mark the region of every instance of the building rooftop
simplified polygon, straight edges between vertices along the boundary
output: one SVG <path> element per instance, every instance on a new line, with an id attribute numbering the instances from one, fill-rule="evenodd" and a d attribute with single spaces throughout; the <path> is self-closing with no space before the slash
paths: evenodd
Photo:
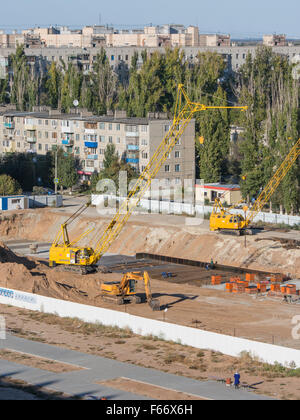
<path id="1" fill-rule="evenodd" d="M 165 116 L 155 116 L 155 114 L 151 114 L 150 116 L 145 118 L 131 117 L 120 117 L 113 115 L 105 115 L 101 116 L 89 115 L 85 115 L 73 113 L 66 114 L 57 112 L 56 114 L 54 109 L 49 113 L 48 111 L 34 112 L 29 112 L 10 110 L 8 109 L 7 111 L 3 110 L 0 111 L 0 116 L 11 117 L 16 117 L 44 119 L 67 120 L 79 121 L 94 122 L 111 122 L 125 124 L 148 125 L 150 121 L 170 121 L 170 119 Z"/>

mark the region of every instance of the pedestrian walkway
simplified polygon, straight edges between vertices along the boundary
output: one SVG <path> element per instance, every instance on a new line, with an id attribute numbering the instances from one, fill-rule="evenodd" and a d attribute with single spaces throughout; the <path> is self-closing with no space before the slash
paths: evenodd
<path id="1" fill-rule="evenodd" d="M 0 340 L 0 347 L 80 367 L 81 370 L 63 373 L 54 373 L 3 360 L 0 360 L 0 375 L 22 380 L 38 387 L 43 387 L 70 395 L 84 397 L 104 398 L 116 400 L 147 400 L 143 396 L 99 385 L 99 382 L 123 377 L 168 389 L 207 399 L 238 400 L 270 399 L 250 392 L 228 388 L 222 384 L 210 381 L 203 382 L 184 377 L 166 373 L 157 370 L 145 368 L 101 357 L 70 350 L 55 346 L 28 340 L 8 334 L 6 340 Z"/>

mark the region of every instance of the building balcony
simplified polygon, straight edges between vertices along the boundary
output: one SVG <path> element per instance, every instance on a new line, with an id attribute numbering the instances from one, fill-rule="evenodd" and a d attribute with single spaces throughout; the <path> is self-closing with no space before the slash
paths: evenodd
<path id="1" fill-rule="evenodd" d="M 91 142 L 85 141 L 87 142 L 84 142 L 85 147 L 88 148 L 93 149 L 97 149 L 98 147 L 98 142 Z"/>
<path id="2" fill-rule="evenodd" d="M 36 143 L 37 142 L 37 138 L 35 137 L 25 137 L 26 141 L 29 143 Z"/>
<path id="3" fill-rule="evenodd" d="M 126 163 L 133 164 L 139 164 L 139 159 L 137 158 L 133 159 L 135 158 L 127 158 L 126 161 Z"/>
<path id="4" fill-rule="evenodd" d="M 127 150 L 130 151 L 139 151 L 139 146 L 137 145 L 127 145 Z"/>
<path id="5" fill-rule="evenodd" d="M 96 135 L 97 133 L 95 129 L 85 129 L 85 134 L 92 135 Z"/>
<path id="6" fill-rule="evenodd" d="M 62 126 L 61 130 L 62 130 L 63 133 L 74 133 L 74 129 L 73 126 Z"/>
<path id="7" fill-rule="evenodd" d="M 126 132 L 126 137 L 131 138 L 138 138 L 139 136 L 139 132 Z"/>
<path id="8" fill-rule="evenodd" d="M 4 125 L 5 128 L 10 129 L 14 129 L 15 127 L 15 126 L 14 122 L 5 122 Z"/>
<path id="9" fill-rule="evenodd" d="M 63 139 L 62 141 L 62 145 L 69 146 L 67 147 L 72 147 L 74 144 L 74 140 L 70 139 Z"/>
<path id="10" fill-rule="evenodd" d="M 25 124 L 25 130 L 32 131 L 36 131 L 36 126 L 31 124 Z"/>

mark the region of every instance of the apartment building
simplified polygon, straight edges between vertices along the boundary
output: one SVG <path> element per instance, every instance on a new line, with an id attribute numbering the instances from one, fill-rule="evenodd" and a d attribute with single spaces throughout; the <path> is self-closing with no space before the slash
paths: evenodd
<path id="1" fill-rule="evenodd" d="M 125 47 L 129 46 L 138 47 L 158 47 L 167 46 L 171 47 L 200 46 L 199 28 L 195 26 L 173 25 L 168 24 L 159 26 L 147 26 L 142 29 L 135 29 L 117 30 L 112 27 L 97 25 L 91 26 L 87 26 L 81 29 L 72 30 L 67 27 L 54 27 L 44 28 L 36 27 L 28 30 L 24 30 L 20 33 L 15 32 L 11 34 L 0 33 L 0 46 L 8 48 L 17 46 L 17 44 L 22 44 L 34 47 L 41 46 L 55 48 L 75 47 L 80 48 L 88 48 L 95 47 L 100 45 L 108 47 Z M 230 44 L 230 35 L 204 35 L 201 39 L 201 45 L 206 46 L 218 46 Z"/>
<path id="2" fill-rule="evenodd" d="M 280 47 L 287 46 L 286 35 L 280 34 L 282 35 L 278 35 L 275 34 L 271 35 L 264 35 L 263 38 L 263 45 L 271 47 L 278 46 L 282 46 Z"/>
<path id="3" fill-rule="evenodd" d="M 115 114 L 98 117 L 84 111 L 78 113 L 62 114 L 57 111 L 44 108 L 39 109 L 38 112 L 20 112 L 13 110 L 6 110 L 2 108 L 0 112 L 0 154 L 11 152 L 24 152 L 43 155 L 59 146 L 64 149 L 65 153 L 71 153 L 80 160 L 81 169 L 79 173 L 83 180 L 88 180 L 94 171 L 99 172 L 103 167 L 104 152 L 108 144 L 114 144 L 120 157 L 132 166 L 139 172 L 143 171 L 163 138 L 167 133 L 172 123 L 165 114 L 149 114 L 148 118 L 127 118 L 125 111 L 116 111 Z M 166 179 L 166 185 L 173 180 L 179 183 L 186 179 L 195 179 L 195 121 L 192 120 L 182 137 L 159 172 L 157 178 Z"/>

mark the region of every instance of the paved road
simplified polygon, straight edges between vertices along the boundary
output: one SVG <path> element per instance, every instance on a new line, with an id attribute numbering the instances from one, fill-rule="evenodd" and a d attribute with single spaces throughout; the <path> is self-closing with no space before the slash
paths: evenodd
<path id="1" fill-rule="evenodd" d="M 73 365 L 80 366 L 83 370 L 58 374 L 39 369 L 32 368 L 0 359 L 0 375 L 9 376 L 15 379 L 20 379 L 36 386 L 44 387 L 71 395 L 86 397 L 104 397 L 115 400 L 137 400 L 148 399 L 142 396 L 96 384 L 98 382 L 122 377 L 143 382 L 209 399 L 238 400 L 255 400 L 270 399 L 242 390 L 234 390 L 216 382 L 202 382 L 188 378 L 162 372 L 152 369 L 145 368 L 97 356 L 90 355 L 46 344 L 28 340 L 8 334 L 6 340 L 0 340 L 0 347 L 9 349 Z"/>

